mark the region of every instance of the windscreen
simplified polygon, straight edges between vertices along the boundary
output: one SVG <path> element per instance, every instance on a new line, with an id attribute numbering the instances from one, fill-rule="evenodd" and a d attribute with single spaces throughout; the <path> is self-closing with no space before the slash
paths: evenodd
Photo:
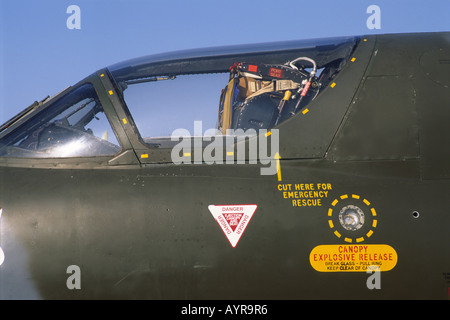
<path id="1" fill-rule="evenodd" d="M 11 123 L 9 128 L 3 131 L 0 141 L 0 156 L 31 158 L 54 158 L 99 156 L 116 154 L 120 149 L 118 142 L 106 116 L 93 86 L 89 82 L 73 89 L 57 100 L 53 101 L 32 113 L 23 119 L 17 119 L 18 124 Z"/>

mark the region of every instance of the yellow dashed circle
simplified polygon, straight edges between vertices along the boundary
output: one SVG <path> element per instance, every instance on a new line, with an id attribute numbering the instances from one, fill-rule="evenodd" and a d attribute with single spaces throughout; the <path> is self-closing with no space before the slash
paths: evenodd
<path id="1" fill-rule="evenodd" d="M 354 194 L 348 195 L 350 194 L 344 194 L 337 198 L 332 201 L 331 206 L 328 210 L 328 218 L 329 216 L 328 224 L 330 228 L 333 232 L 338 238 L 343 238 L 344 241 L 348 243 L 357 243 L 362 242 L 366 239 L 371 237 L 374 231 L 373 231 L 377 226 L 378 223 L 376 210 L 367 199 L 363 198 L 359 195 Z M 342 200 L 346 200 L 349 199 L 353 199 L 361 201 L 366 205 L 368 210 L 372 215 L 373 221 L 372 219 L 372 224 L 368 232 L 364 236 L 358 237 L 343 237 L 342 234 L 336 229 L 334 224 L 332 220 L 333 214 L 337 204 Z"/>

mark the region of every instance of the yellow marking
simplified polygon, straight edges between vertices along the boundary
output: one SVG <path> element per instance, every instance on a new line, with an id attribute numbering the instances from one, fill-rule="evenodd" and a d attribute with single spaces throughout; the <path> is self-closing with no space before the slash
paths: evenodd
<path id="1" fill-rule="evenodd" d="M 231 122 L 232 104 L 232 99 L 234 91 L 234 86 L 237 78 L 234 78 L 229 81 L 224 99 L 224 102 L 222 111 L 222 117 L 220 118 L 220 122 L 222 129 L 222 133 L 225 134 L 227 129 L 230 129 Z"/>
<path id="2" fill-rule="evenodd" d="M 147 154 L 141 154 L 141 158 L 144 158 L 142 159 L 147 158 L 150 156 Z"/>
<path id="3" fill-rule="evenodd" d="M 351 243 L 352 243 L 352 239 L 348 238 L 345 238 L 344 241 Z"/>
<path id="4" fill-rule="evenodd" d="M 328 221 L 330 228 L 334 228 L 334 224 L 333 224 L 332 220 L 328 220 Z"/>
<path id="5" fill-rule="evenodd" d="M 292 94 L 293 93 L 289 90 L 287 90 L 284 95 L 283 99 L 282 100 L 288 101 L 290 98 Z"/>
<path id="6" fill-rule="evenodd" d="M 351 62 L 354 62 L 356 59 L 354 56 L 351 60 Z"/>
<path id="7" fill-rule="evenodd" d="M 334 82 L 329 86 L 332 88 L 334 88 L 336 85 L 336 83 Z"/>
<path id="8" fill-rule="evenodd" d="M 124 118 L 122 120 L 124 124 L 127 124 L 127 120 L 128 119 Z"/>
<path id="9" fill-rule="evenodd" d="M 332 216 L 333 209 L 329 208 L 328 212 L 328 216 Z"/>
<path id="10" fill-rule="evenodd" d="M 376 216 L 377 215 L 375 210 L 373 207 L 371 210 L 373 216 Z"/>
<path id="11" fill-rule="evenodd" d="M 377 225 L 377 220 L 373 220 L 373 223 L 372 225 L 375 229 Z"/>
<path id="12" fill-rule="evenodd" d="M 368 237 L 370 237 L 373 233 L 373 231 L 371 230 L 365 235 Z"/>
<path id="13" fill-rule="evenodd" d="M 186 157 L 190 157 L 191 155 L 191 153 L 184 153 L 183 156 Z"/>
<path id="14" fill-rule="evenodd" d="M 113 91 L 111 90 L 109 90 L 109 94 L 112 95 L 113 95 Z"/>
<path id="15" fill-rule="evenodd" d="M 363 39 L 364 42 L 368 41 L 366 40 L 368 39 Z"/>
<path id="16" fill-rule="evenodd" d="M 363 202 L 368 206 L 370 206 L 370 202 L 368 200 L 364 199 Z"/>
<path id="17" fill-rule="evenodd" d="M 392 269 L 396 266 L 398 260 L 398 256 L 394 248 L 388 245 L 377 245 L 369 244 L 359 247 L 361 245 L 354 243 L 348 243 L 350 244 L 328 245 L 320 245 L 315 247 L 311 252 L 309 256 L 310 265 L 317 271 L 322 272 L 365 272 L 368 270 L 368 266 L 374 264 L 379 266 L 379 271 L 388 271 Z M 339 255 L 344 252 L 355 252 L 356 247 L 358 247 L 358 253 L 362 247 L 364 252 L 365 253 L 349 254 L 345 256 L 345 262 L 351 262 L 346 264 L 344 268 L 335 265 L 333 266 L 331 262 L 333 260 L 337 262 Z M 354 239 L 353 242 L 363 242 L 363 237 Z"/>
<path id="18" fill-rule="evenodd" d="M 352 198 L 356 199 L 360 199 L 360 196 L 358 195 L 352 194 Z"/>
<path id="19" fill-rule="evenodd" d="M 339 239 L 341 236 L 341 234 L 337 231 L 335 231 L 334 233 Z"/>
<path id="20" fill-rule="evenodd" d="M 348 197 L 348 195 L 343 195 L 339 197 L 342 199 L 347 199 Z"/>
<path id="21" fill-rule="evenodd" d="M 309 112 L 309 110 L 307 108 L 303 110 L 302 113 L 302 114 L 306 115 L 305 114 Z"/>
<path id="22" fill-rule="evenodd" d="M 104 77 L 104 74 L 101 74 L 100 77 Z"/>
<path id="23" fill-rule="evenodd" d="M 267 137 L 269 137 L 271 135 L 271 131 L 269 131 L 264 135 Z"/>
<path id="24" fill-rule="evenodd" d="M 277 152 L 274 157 L 276 159 L 276 163 L 277 173 L 278 181 L 282 181 L 281 172 L 281 168 L 280 161 L 281 157 L 278 152 Z"/>
<path id="25" fill-rule="evenodd" d="M 338 202 L 338 200 L 336 199 L 332 202 L 332 206 L 335 206 Z"/>
<path id="26" fill-rule="evenodd" d="M 232 151 L 228 152 L 227 151 L 227 156 L 233 156 L 234 154 L 234 152 Z"/>

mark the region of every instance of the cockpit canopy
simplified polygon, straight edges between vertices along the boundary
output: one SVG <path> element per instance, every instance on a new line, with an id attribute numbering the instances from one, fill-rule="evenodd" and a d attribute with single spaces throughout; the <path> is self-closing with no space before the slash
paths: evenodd
<path id="1" fill-rule="evenodd" d="M 269 129 L 276 126 L 296 114 L 315 98 L 326 87 L 342 68 L 360 40 L 357 36 L 326 39 L 282 42 L 275 45 L 260 44 L 248 46 L 239 46 L 175 52 L 165 55 L 153 55 L 135 59 L 111 66 L 109 69 L 117 85 L 121 89 L 125 102 L 134 118 L 143 140 L 149 143 L 161 143 L 161 138 L 170 136 L 174 129 L 183 128 L 192 131 L 193 121 L 202 121 L 202 128 L 211 132 L 214 128 L 217 134 L 228 134 L 234 130 L 251 130 Z"/>
<path id="2" fill-rule="evenodd" d="M 162 148 L 171 146 L 169 137 L 175 129 L 183 128 L 189 130 L 195 122 L 201 121 L 203 129 L 212 129 L 208 132 L 213 135 L 227 135 L 237 131 L 270 129 L 279 125 L 299 112 L 315 99 L 340 71 L 360 40 L 357 36 L 327 39 L 283 42 L 275 44 L 263 44 L 192 50 L 147 56 L 119 63 L 108 68 L 108 76 L 119 94 L 122 108 L 126 114 L 131 114 L 139 139 L 149 146 Z M 118 117 L 104 108 L 99 90 L 104 90 L 85 79 L 75 86 L 66 90 L 55 98 L 34 104 L 0 127 L 0 157 L 39 158 L 113 156 L 122 149 L 110 120 Z"/>

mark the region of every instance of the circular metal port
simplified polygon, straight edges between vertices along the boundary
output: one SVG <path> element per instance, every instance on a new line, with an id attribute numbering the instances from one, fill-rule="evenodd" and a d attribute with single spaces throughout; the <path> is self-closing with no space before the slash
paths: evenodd
<path id="1" fill-rule="evenodd" d="M 339 219 L 340 223 L 344 229 L 352 231 L 355 231 L 361 228 L 364 224 L 364 213 L 359 207 L 352 205 L 347 205 L 340 210 L 339 215 Z"/>

